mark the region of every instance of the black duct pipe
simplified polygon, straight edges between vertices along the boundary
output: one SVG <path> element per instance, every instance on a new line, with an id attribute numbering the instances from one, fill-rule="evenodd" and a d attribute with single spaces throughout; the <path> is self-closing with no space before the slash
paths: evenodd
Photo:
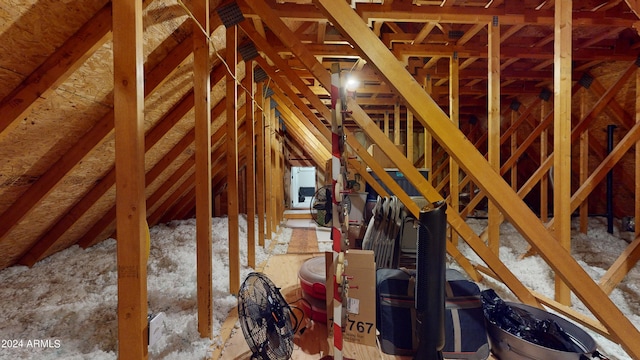
<path id="1" fill-rule="evenodd" d="M 607 229 L 607 233 L 613 234 L 613 225 L 614 221 L 613 206 L 613 168 L 606 174 L 606 194 Z M 614 143 L 614 130 L 616 129 L 616 125 L 607 125 L 607 154 L 609 154 L 613 151 Z"/>
<path id="2" fill-rule="evenodd" d="M 416 329 L 418 337 L 418 348 L 415 356 L 415 360 L 438 360 L 443 359 L 442 351 L 445 343 L 444 332 L 446 245 L 446 204 L 443 200 L 435 203 L 427 210 L 421 211 L 419 215 L 420 225 L 417 242 L 416 281 L 415 301 L 416 307 Z"/>

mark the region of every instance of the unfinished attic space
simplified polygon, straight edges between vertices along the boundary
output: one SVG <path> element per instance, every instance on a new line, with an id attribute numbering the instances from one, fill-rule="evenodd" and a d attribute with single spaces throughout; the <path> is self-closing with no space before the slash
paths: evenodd
<path id="1" fill-rule="evenodd" d="M 640 216 L 640 0 L 78 0 L 3 0 L 0 9 L 0 360 L 19 359 L 545 359 L 640 359 L 640 228 L 634 226 Z M 546 335 L 512 334 L 499 322 L 514 313 L 552 326 L 565 348 L 552 348 Z M 383 287 L 386 280 L 403 278 L 403 295 Z M 467 351 L 472 333 L 481 344 Z M 395 296 L 405 300 L 406 309 L 394 305 Z M 505 311 L 491 317 L 491 308 Z"/>

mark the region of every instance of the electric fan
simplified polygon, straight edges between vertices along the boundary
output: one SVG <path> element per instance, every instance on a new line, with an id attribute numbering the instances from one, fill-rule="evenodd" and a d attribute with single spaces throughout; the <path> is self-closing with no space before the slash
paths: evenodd
<path id="1" fill-rule="evenodd" d="M 331 193 L 331 185 L 325 185 L 317 190 L 311 200 L 311 215 L 314 221 L 320 226 L 327 227 L 331 227 L 332 225 L 333 207 Z"/>
<path id="2" fill-rule="evenodd" d="M 289 359 L 293 350 L 293 343 L 294 327 L 291 320 L 291 309 L 281 294 L 279 290 L 268 277 L 261 273 L 252 272 L 245 279 L 239 291 L 239 298 L 238 309 L 239 319 L 244 336 L 253 354 L 251 359 L 270 360 Z"/>
<path id="3" fill-rule="evenodd" d="M 317 190 L 311 200 L 310 210 L 312 218 L 319 226 L 328 227 L 332 226 L 333 209 L 332 196 L 331 192 L 332 190 L 331 185 L 325 185 Z M 340 221 L 342 224 L 343 218 L 341 217 L 349 213 L 351 209 L 351 202 L 349 196 L 344 196 L 341 203 L 342 209 Z"/>

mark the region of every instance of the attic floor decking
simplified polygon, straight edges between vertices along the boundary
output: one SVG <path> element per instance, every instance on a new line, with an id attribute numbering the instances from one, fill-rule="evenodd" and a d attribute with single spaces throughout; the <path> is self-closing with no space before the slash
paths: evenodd
<path id="1" fill-rule="evenodd" d="M 300 267 L 306 260 L 322 254 L 319 250 L 318 241 L 328 240 L 329 235 L 328 231 L 311 227 L 295 227 L 292 234 L 287 254 L 271 256 L 264 268 L 263 272 L 277 285 L 290 304 L 301 297 L 301 291 L 297 277 Z M 327 339 L 327 325 L 316 322 L 306 330 L 303 335 L 296 334 L 294 339 L 295 345 L 291 359 L 295 360 L 316 359 L 329 359 L 330 344 Z M 225 343 L 222 353 L 214 351 L 214 359 L 227 360 L 247 360 L 251 358 L 251 353 L 240 328 L 235 328 Z M 345 358 L 358 359 L 381 359 L 385 360 L 398 359 L 409 359 L 413 357 L 392 356 L 382 353 L 378 348 L 362 346 L 346 343 L 344 351 Z M 225 323 L 231 326 L 237 322 L 237 312 L 233 311 Z M 298 226 L 308 220 L 299 219 L 288 222 Z M 489 359 L 495 359 L 492 355 Z"/>

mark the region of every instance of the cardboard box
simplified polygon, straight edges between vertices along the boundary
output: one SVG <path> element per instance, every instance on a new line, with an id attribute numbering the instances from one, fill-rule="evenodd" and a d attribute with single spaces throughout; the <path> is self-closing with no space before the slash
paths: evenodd
<path id="1" fill-rule="evenodd" d="M 352 343 L 376 347 L 376 314 L 375 267 L 373 251 L 365 250 L 350 249 L 345 252 L 344 259 L 344 273 L 346 277 L 348 289 L 343 299 L 343 323 L 343 341 Z M 328 328 L 329 336 L 333 337 L 333 278 L 334 270 L 332 253 L 325 253 L 327 264 L 332 264 L 327 269 L 327 304 Z"/>

